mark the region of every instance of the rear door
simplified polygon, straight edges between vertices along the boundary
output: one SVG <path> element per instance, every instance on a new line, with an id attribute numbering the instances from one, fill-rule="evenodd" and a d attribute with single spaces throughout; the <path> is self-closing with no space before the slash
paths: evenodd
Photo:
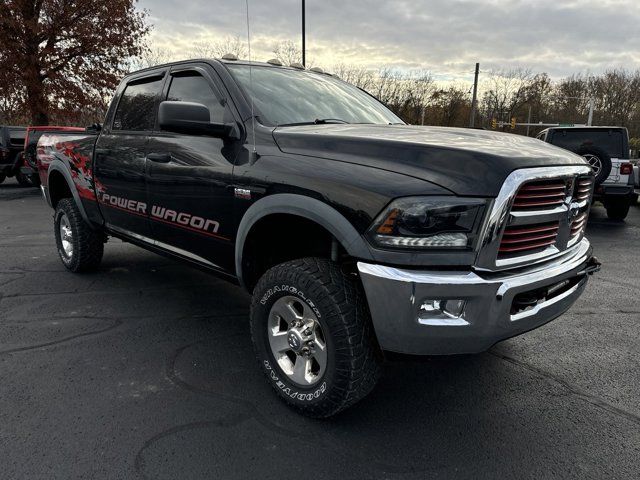
<path id="1" fill-rule="evenodd" d="M 233 139 L 223 139 L 210 136 L 181 134 L 156 130 L 150 140 L 147 156 L 147 182 L 151 227 L 154 239 L 165 248 L 186 257 L 208 264 L 223 271 L 234 272 L 233 213 L 233 189 L 232 182 L 234 161 L 241 147 L 240 141 Z M 211 122 L 234 122 L 238 120 L 229 98 L 212 68 L 205 64 L 173 67 L 166 83 L 164 99 L 172 101 L 196 102 L 209 107 Z"/>
<path id="2" fill-rule="evenodd" d="M 165 78 L 166 71 L 157 71 L 152 73 L 134 77 L 120 87 L 116 97 L 119 99 L 115 108 L 111 107 L 104 129 L 97 141 L 94 157 L 94 174 L 96 193 L 102 214 L 109 228 L 146 241 L 150 240 L 149 212 L 145 182 L 146 147 L 155 123 L 155 117 Z"/>

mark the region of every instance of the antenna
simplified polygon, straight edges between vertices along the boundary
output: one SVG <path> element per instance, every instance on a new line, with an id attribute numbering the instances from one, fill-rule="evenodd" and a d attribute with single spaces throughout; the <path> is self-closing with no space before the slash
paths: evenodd
<path id="1" fill-rule="evenodd" d="M 252 164 L 257 160 L 257 156 L 255 135 L 255 127 L 254 100 L 252 77 L 251 50 L 250 30 L 249 11 L 249 0 L 245 0 L 246 8 L 247 34 L 248 50 L 249 69 L 250 91 L 251 118 L 252 124 L 252 132 L 253 148 L 250 159 L 250 164 Z"/>

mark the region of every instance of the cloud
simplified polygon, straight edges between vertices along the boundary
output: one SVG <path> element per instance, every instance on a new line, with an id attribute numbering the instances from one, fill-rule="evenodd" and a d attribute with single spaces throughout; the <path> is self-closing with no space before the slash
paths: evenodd
<path id="1" fill-rule="evenodd" d="M 479 61 L 483 70 L 503 70 L 522 67 L 559 77 L 585 71 L 599 72 L 609 68 L 640 69 L 640 4 L 635 0 L 586 0 L 576 1 L 540 0 L 412 0 L 324 0 L 307 3 L 307 54 L 316 64 L 328 66 L 338 63 L 351 63 L 373 68 L 392 66 L 404 69 L 428 69 L 441 78 L 470 79 L 475 62 Z M 151 22 L 155 25 L 151 42 L 178 59 L 194 42 L 211 41 L 229 36 L 246 37 L 245 3 L 241 0 L 187 1 L 178 4 L 168 0 L 141 0 L 138 5 L 149 10 Z M 300 0 L 250 0 L 252 47 L 255 60 L 266 60 L 279 40 L 300 40 Z"/>

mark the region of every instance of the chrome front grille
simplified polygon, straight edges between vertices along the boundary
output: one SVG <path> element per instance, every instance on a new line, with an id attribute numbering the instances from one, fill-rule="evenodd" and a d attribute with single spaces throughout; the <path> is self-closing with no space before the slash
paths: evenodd
<path id="1" fill-rule="evenodd" d="M 494 203 L 486 223 L 475 267 L 480 270 L 500 270 L 520 267 L 539 262 L 564 254 L 582 239 L 587 221 L 593 187 L 593 176 L 589 166 L 579 166 L 531 168 L 514 171 L 507 179 Z"/>
<path id="2" fill-rule="evenodd" d="M 592 191 L 594 176 L 584 176 L 582 177 L 578 177 L 575 188 L 573 197 L 575 201 L 579 202 L 590 199 L 591 194 L 591 189 Z"/>
<path id="3" fill-rule="evenodd" d="M 547 247 L 556 243 L 559 227 L 559 222 L 551 222 L 544 224 L 538 224 L 524 227 L 518 226 L 507 226 L 504 231 L 498 252 L 498 258 L 507 258 L 534 252 L 539 251 Z"/>
<path id="4" fill-rule="evenodd" d="M 514 199 L 512 211 L 543 210 L 549 210 L 562 205 L 565 200 L 567 193 L 567 182 L 562 180 L 548 180 L 529 182 L 520 187 Z"/>
<path id="5" fill-rule="evenodd" d="M 587 223 L 588 217 L 588 213 L 585 211 L 575 217 L 571 222 L 570 239 L 574 239 L 575 238 L 583 233 Z"/>

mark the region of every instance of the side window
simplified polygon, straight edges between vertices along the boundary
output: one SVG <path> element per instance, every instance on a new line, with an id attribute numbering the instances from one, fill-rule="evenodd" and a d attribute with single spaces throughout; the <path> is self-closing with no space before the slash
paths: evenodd
<path id="1" fill-rule="evenodd" d="M 113 130 L 149 131 L 153 129 L 155 122 L 155 100 L 161 91 L 162 85 L 162 78 L 154 78 L 154 79 L 128 84 L 125 89 L 121 97 L 114 117 Z"/>
<path id="2" fill-rule="evenodd" d="M 207 106 L 210 112 L 210 122 L 222 123 L 229 120 L 228 114 L 225 113 L 226 109 L 222 101 L 210 86 L 206 79 L 196 72 L 184 72 L 173 76 L 169 90 L 167 100 L 172 101 L 179 101 L 199 103 Z"/>

